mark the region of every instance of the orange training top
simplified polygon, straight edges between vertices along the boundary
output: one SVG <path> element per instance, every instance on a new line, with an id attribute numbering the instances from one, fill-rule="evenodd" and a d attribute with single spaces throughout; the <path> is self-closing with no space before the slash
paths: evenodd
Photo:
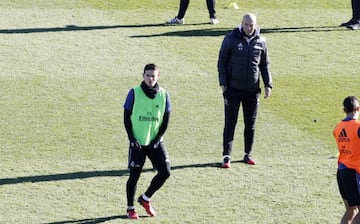
<path id="1" fill-rule="evenodd" d="M 339 165 L 342 164 L 351 169 L 355 169 L 357 173 L 360 173 L 360 121 L 348 118 L 338 123 L 333 132 L 333 134 L 336 140 L 339 152 L 339 156 L 338 159 Z"/>

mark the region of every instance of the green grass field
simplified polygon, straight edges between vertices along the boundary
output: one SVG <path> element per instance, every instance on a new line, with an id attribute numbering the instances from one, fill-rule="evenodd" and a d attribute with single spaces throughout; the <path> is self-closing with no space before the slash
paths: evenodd
<path id="1" fill-rule="evenodd" d="M 172 162 L 172 175 L 161 190 L 154 195 L 153 204 L 159 216 L 148 219 L 144 210 L 137 206 L 142 222 L 151 223 L 268 223 L 310 224 L 339 223 L 344 209 L 336 184 L 336 147 L 332 134 L 333 126 L 344 117 L 341 102 L 348 95 L 359 95 L 359 67 L 358 59 L 360 32 L 340 28 L 339 24 L 351 18 L 350 1 L 303 0 L 237 1 L 240 9 L 227 8 L 231 1 L 218 1 L 217 15 L 221 23 L 215 26 L 209 25 L 205 1 L 199 0 L 191 1 L 186 17 L 186 26 L 163 26 L 164 22 L 177 14 L 178 0 L 133 1 L 125 0 L 52 0 L 18 1 L 2 0 L 0 20 L 0 223 L 135 223 L 125 218 L 126 207 L 127 155 L 128 140 L 123 125 L 123 103 L 129 89 L 141 82 L 143 65 L 153 62 L 160 66 L 161 76 L 159 83 L 169 91 L 172 100 L 173 112 L 165 140 Z M 240 23 L 242 14 L 249 11 L 254 12 L 268 42 L 274 83 L 273 95 L 268 99 L 261 99 L 254 151 L 258 166 L 247 166 L 238 162 L 243 157 L 242 122 L 240 118 L 235 138 L 232 169 L 224 170 L 219 168 L 222 156 L 223 105 L 216 66 L 219 47 L 224 36 Z M 154 174 L 148 160 L 138 186 L 138 194 L 144 192 Z"/>

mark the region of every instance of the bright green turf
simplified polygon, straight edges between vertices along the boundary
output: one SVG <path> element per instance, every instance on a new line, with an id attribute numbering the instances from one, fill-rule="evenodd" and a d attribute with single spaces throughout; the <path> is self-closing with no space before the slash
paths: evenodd
<path id="1" fill-rule="evenodd" d="M 226 8 L 231 1 L 217 3 L 217 14 L 221 23 L 216 26 L 209 25 L 205 2 L 201 0 L 191 1 L 186 17 L 187 24 L 182 26 L 162 26 L 164 22 L 176 14 L 179 1 L 151 0 L 141 1 L 85 1 L 21 1 L 2 0 L 0 4 L 1 9 L 0 22 L 0 170 L 0 223 L 132 223 L 124 219 L 126 204 L 125 186 L 127 178 L 127 140 L 123 125 L 122 106 L 129 89 L 140 82 L 143 66 L 150 61 L 159 64 L 161 71 L 160 84 L 170 92 L 173 108 L 170 125 L 165 140 L 173 165 L 172 175 L 162 189 L 154 195 L 154 205 L 158 213 L 157 218 L 143 218 L 149 223 L 320 223 L 338 223 L 344 209 L 336 185 L 336 149 L 331 130 L 343 116 L 341 102 L 346 95 L 359 95 L 357 79 L 359 70 L 357 44 L 360 40 L 360 32 L 347 30 L 337 26 L 351 17 L 350 1 L 290 1 L 238 1 L 239 10 Z M 242 122 L 240 117 L 234 144 L 233 165 L 230 170 L 219 169 L 222 149 L 223 108 L 216 67 L 218 52 L 223 36 L 240 23 L 241 15 L 248 11 L 256 12 L 263 34 L 268 40 L 274 84 L 273 95 L 268 100 L 261 99 L 254 152 L 258 165 L 252 167 L 236 162 L 242 158 Z M 148 161 L 139 183 L 138 193 L 144 192 L 154 173 Z M 137 207 L 141 217 L 146 213 Z"/>

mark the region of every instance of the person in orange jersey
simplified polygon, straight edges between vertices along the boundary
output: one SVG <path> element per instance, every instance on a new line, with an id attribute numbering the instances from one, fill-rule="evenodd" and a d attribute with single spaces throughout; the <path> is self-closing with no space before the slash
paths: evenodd
<path id="1" fill-rule="evenodd" d="M 360 223 L 360 215 L 359 211 L 360 207 L 360 121 L 358 121 L 360 111 L 359 100 L 354 96 L 347 96 L 343 102 L 344 112 L 346 113 L 346 117 L 340 122 L 336 126 L 333 132 L 333 134 L 336 140 L 338 149 L 338 162 L 337 179 L 339 191 L 344 203 L 346 209 L 340 223 L 343 224 L 356 224 Z"/>

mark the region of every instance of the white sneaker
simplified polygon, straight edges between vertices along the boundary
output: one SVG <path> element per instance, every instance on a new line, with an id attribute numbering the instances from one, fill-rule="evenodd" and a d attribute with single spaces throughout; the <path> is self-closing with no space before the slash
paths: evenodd
<path id="1" fill-rule="evenodd" d="M 185 23 L 185 19 L 184 18 L 180 19 L 179 19 L 176 17 L 175 17 L 171 19 L 166 22 L 166 24 L 175 24 L 173 25 L 180 24 L 184 24 Z"/>
<path id="2" fill-rule="evenodd" d="M 220 23 L 220 21 L 218 19 L 214 18 L 210 18 L 210 24 L 215 25 Z"/>

